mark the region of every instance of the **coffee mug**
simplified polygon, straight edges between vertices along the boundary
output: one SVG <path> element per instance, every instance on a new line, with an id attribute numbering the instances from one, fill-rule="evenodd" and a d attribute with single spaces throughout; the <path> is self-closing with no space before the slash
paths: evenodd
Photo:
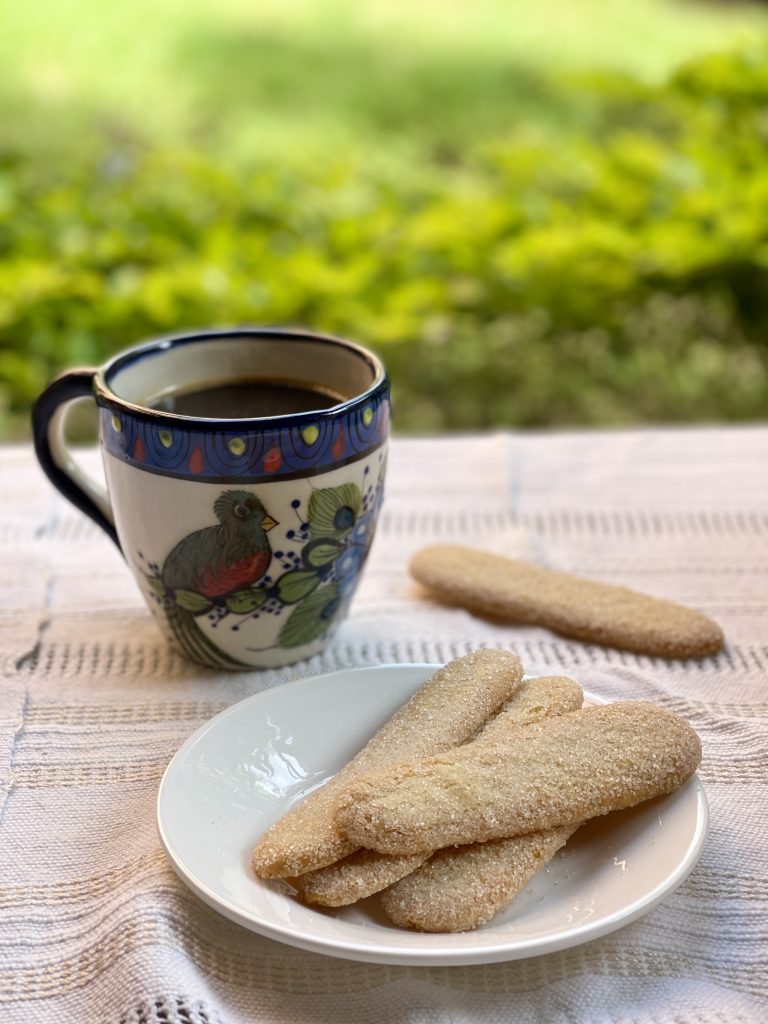
<path id="1" fill-rule="evenodd" d="M 349 341 L 300 329 L 242 327 L 182 334 L 148 341 L 118 354 L 99 369 L 71 370 L 52 382 L 37 402 L 32 417 L 36 454 L 50 481 L 117 543 L 161 629 L 185 656 L 204 665 L 227 669 L 268 668 L 292 663 L 320 652 L 347 611 L 372 540 L 382 499 L 390 413 L 389 386 L 383 365 L 374 354 Z M 70 402 L 91 396 L 98 406 L 100 439 L 107 489 L 81 472 L 66 445 L 63 428 Z"/>

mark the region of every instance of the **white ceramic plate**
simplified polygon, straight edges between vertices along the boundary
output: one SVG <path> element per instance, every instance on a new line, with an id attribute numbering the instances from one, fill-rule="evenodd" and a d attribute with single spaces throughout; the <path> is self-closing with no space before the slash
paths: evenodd
<path id="1" fill-rule="evenodd" d="M 292 805 L 345 764 L 367 740 L 438 666 L 401 665 L 347 670 L 288 683 L 243 700 L 212 719 L 184 743 L 167 768 L 158 795 L 158 823 L 161 840 L 176 872 L 203 901 L 237 923 L 271 938 L 315 952 L 369 962 L 446 965 L 494 962 L 533 956 L 569 947 L 605 934 L 643 915 L 684 879 L 698 860 L 707 831 L 708 809 L 702 786 L 695 776 L 675 794 L 586 823 L 546 869 L 538 873 L 510 907 L 485 926 L 468 933 L 439 935 L 410 932 L 391 925 L 379 908 L 377 896 L 340 910 L 311 910 L 280 890 L 280 884 L 257 879 L 250 870 L 250 853 L 262 832 Z M 602 698 L 588 693 L 587 699 L 603 704 Z"/>

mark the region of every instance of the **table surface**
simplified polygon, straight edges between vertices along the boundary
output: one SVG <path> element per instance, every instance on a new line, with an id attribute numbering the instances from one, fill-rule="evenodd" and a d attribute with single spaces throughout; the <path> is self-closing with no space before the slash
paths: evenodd
<path id="1" fill-rule="evenodd" d="M 763 1024 L 768 1010 L 768 801 L 768 427 L 460 436 L 393 440 L 384 510 L 368 566 L 348 619 L 325 653 L 295 667 L 268 673 L 220 674 L 193 667 L 166 647 L 118 553 L 104 535 L 51 489 L 26 446 L 0 448 L 0 537 L 3 579 L 0 627 L 0 1019 L 5 1023 L 100 1021 L 106 1024 L 301 1024 L 305 1022 L 406 1022 L 587 1021 Z M 607 697 L 651 699 L 687 717 L 703 738 L 702 778 L 712 807 L 711 829 L 701 861 L 681 887 L 644 918 L 600 940 L 564 952 L 506 964 L 445 968 L 369 965 L 312 955 L 249 933 L 207 909 L 175 878 L 159 845 L 153 816 L 158 782 L 173 751 L 211 715 L 244 696 L 291 678 L 354 665 L 448 660 L 484 644 L 513 649 L 527 665 L 572 675 L 587 689 Z M 503 625 L 430 602 L 405 573 L 411 552 L 435 540 L 460 541 L 699 607 L 723 626 L 728 648 L 717 657 L 674 663 L 565 640 L 539 628 Z"/>

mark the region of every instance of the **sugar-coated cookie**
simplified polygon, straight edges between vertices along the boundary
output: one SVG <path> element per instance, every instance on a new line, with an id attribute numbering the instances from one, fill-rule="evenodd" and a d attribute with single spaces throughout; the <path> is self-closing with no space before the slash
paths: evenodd
<path id="1" fill-rule="evenodd" d="M 382 771 L 358 776 L 338 796 L 335 819 L 338 829 L 356 845 L 388 854 L 422 853 L 454 844 L 483 842 L 572 824 L 673 791 L 694 772 L 700 762 L 701 748 L 697 734 L 683 719 L 670 712 L 643 702 L 621 702 L 577 711 L 509 731 L 504 742 L 473 743 L 439 755 L 411 760 Z"/>
<path id="2" fill-rule="evenodd" d="M 468 609 L 514 622 L 543 626 L 563 635 L 631 651 L 669 658 L 695 658 L 714 654 L 722 649 L 725 640 L 719 626 L 701 612 L 619 586 L 601 583 L 463 546 L 441 545 L 421 549 L 411 560 L 410 571 L 414 578 L 439 598 Z"/>
<path id="3" fill-rule="evenodd" d="M 384 889 L 411 873 L 427 858 L 427 854 L 390 856 L 366 850 L 359 850 L 337 862 L 291 879 L 291 883 L 305 902 L 328 906 L 348 905 Z M 511 726 L 530 724 L 547 716 L 563 714 L 581 707 L 583 700 L 582 690 L 576 682 L 566 677 L 554 676 L 524 681 L 518 690 L 496 716 L 492 717 L 477 735 L 474 742 L 501 742 Z"/>
<path id="4" fill-rule="evenodd" d="M 568 825 L 542 832 L 441 850 L 381 894 L 381 903 L 388 917 L 399 926 L 427 932 L 453 932 L 470 930 L 487 922 L 519 893 L 533 875 L 548 863 L 576 829 L 578 825 Z"/>
<path id="5" fill-rule="evenodd" d="M 340 833 L 333 820 L 332 813 L 339 792 L 358 774 L 377 770 L 411 757 L 418 757 L 449 749 L 471 738 L 520 687 L 523 671 L 520 661 L 515 655 L 502 650 L 490 649 L 477 651 L 449 663 L 428 680 L 416 693 L 344 768 L 322 788 L 314 792 L 266 831 L 252 853 L 252 867 L 260 877 L 291 877 L 328 865 L 353 852 L 359 844 L 351 842 Z"/>

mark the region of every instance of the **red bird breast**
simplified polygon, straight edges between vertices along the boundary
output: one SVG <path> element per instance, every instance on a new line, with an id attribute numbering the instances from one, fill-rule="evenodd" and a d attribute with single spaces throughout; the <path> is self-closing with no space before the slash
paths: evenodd
<path id="1" fill-rule="evenodd" d="M 196 575 L 194 590 L 208 598 L 220 597 L 237 590 L 246 588 L 258 581 L 267 570 L 272 553 L 268 550 L 255 552 L 242 559 L 232 562 L 221 561 L 207 566 Z"/>

